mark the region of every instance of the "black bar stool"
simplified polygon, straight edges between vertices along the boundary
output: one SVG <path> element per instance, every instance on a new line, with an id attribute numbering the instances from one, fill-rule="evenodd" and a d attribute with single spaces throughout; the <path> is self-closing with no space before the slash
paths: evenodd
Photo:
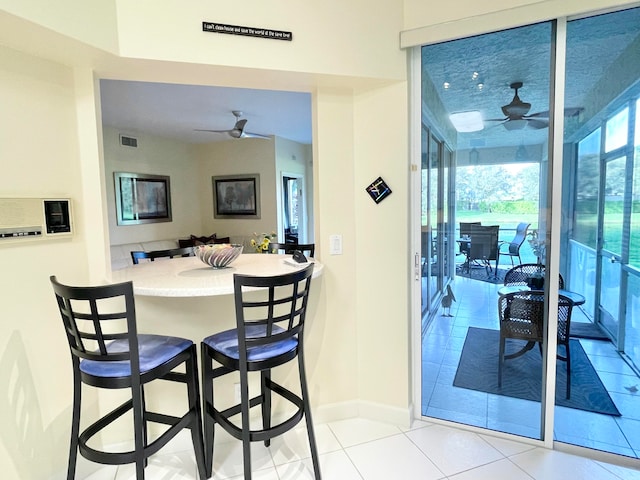
<path id="1" fill-rule="evenodd" d="M 53 287 L 69 344 L 72 359 L 74 391 L 69 461 L 67 479 L 74 480 L 78 450 L 89 461 L 111 465 L 136 463 L 136 479 L 143 480 L 147 459 L 163 447 L 184 428 L 190 428 L 200 480 L 205 480 L 204 448 L 202 434 L 196 347 L 191 340 L 169 336 L 137 334 L 133 288 L 131 282 L 102 286 L 77 287 L 64 285 L 58 282 L 54 275 L 50 279 Z M 183 383 L 187 385 L 188 410 L 181 418 L 146 410 L 144 385 L 159 379 Z M 131 389 L 131 398 L 80 432 L 81 396 L 82 384 L 105 389 Z M 133 415 L 134 450 L 126 452 L 106 452 L 87 445 L 94 436 L 130 410 Z M 149 421 L 169 426 L 157 439 L 149 442 L 147 425 Z M 185 373 L 172 371 L 181 364 L 185 364 Z"/>
<path id="2" fill-rule="evenodd" d="M 305 416 L 314 471 L 317 480 L 321 478 L 317 451 L 311 415 L 304 363 L 303 346 L 304 323 L 313 269 L 313 264 L 309 264 L 306 268 L 280 276 L 262 277 L 234 274 L 234 285 L 237 328 L 212 335 L 204 339 L 201 345 L 202 354 L 205 451 L 207 474 L 212 476 L 214 433 L 214 424 L 218 424 L 234 437 L 243 441 L 244 479 L 251 480 L 250 442 L 262 441 L 268 447 L 271 439 L 293 428 Z M 240 403 L 221 411 L 214 408 L 213 380 L 237 370 L 240 376 Z M 297 358 L 301 395 L 296 394 L 271 380 L 271 369 L 285 364 Z M 280 423 L 273 425 L 271 413 L 272 393 L 276 394 L 297 407 L 292 415 Z M 249 372 L 260 372 L 260 393 L 250 399 L 248 383 Z M 249 418 L 250 409 L 261 405 L 262 429 L 251 429 Z M 230 418 L 241 413 L 241 422 L 239 426 Z M 213 369 L 213 360 L 221 365 Z"/>

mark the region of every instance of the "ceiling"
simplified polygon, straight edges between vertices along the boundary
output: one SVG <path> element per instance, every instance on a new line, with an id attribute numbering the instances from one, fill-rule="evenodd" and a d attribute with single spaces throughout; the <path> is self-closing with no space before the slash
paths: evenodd
<path id="1" fill-rule="evenodd" d="M 304 144 L 311 144 L 312 138 L 311 113 L 311 96 L 307 93 L 189 85 L 108 80 L 100 80 L 102 119 L 104 125 L 114 127 L 133 136 L 143 133 L 165 137 L 192 144 L 206 143 L 231 139 L 227 134 L 195 131 L 201 129 L 222 130 L 231 129 L 237 121 L 231 111 L 240 110 L 247 121 L 245 131 L 268 136 L 273 135 Z"/>
<path id="2" fill-rule="evenodd" d="M 509 131 L 498 121 L 488 120 L 506 118 L 500 107 L 511 103 L 515 93 L 510 84 L 521 81 L 523 85 L 518 93 L 521 100 L 531 104 L 530 114 L 549 111 L 551 73 L 552 23 L 547 22 L 534 25 L 427 46 L 422 49 L 423 70 L 432 86 L 431 97 L 424 100 L 441 121 L 451 113 L 478 110 L 484 119 L 484 130 L 471 133 L 457 133 L 454 147 L 459 150 L 465 148 L 544 144 L 548 135 L 548 128 L 537 129 L 527 128 Z M 638 26 L 640 22 L 640 8 L 567 23 L 567 36 L 565 108 L 586 107 L 593 98 L 594 91 L 602 93 L 609 85 L 599 85 L 603 73 L 607 73 L 618 58 L 634 41 L 638 44 Z M 564 127 L 577 128 L 576 122 L 583 123 L 588 119 L 582 113 L 579 118 L 566 119 Z M 617 94 L 622 93 L 620 85 L 612 85 L 611 89 L 618 89 Z"/>
<path id="3" fill-rule="evenodd" d="M 487 120 L 505 118 L 500 108 L 513 100 L 514 92 L 509 86 L 514 82 L 523 82 L 519 97 L 532 105 L 529 114 L 549 110 L 552 24 L 548 22 L 424 47 L 422 53 L 424 69 L 433 88 L 431 98 L 423 99 L 445 123 L 450 113 L 478 110 L 485 120 L 485 128 L 477 133 L 457 133 L 453 147 L 458 150 L 473 148 L 545 144 L 549 128 L 507 131 L 501 122 Z M 240 109 L 247 120 L 246 131 L 263 135 L 273 135 L 305 144 L 312 143 L 311 98 L 310 93 L 110 80 L 101 80 L 103 124 L 117 128 L 131 135 L 142 133 L 157 135 L 190 143 L 205 143 L 230 139 L 226 134 L 195 131 L 199 129 L 223 130 L 232 128 L 236 120 L 231 111 Z M 632 42 L 637 42 L 640 8 L 569 22 L 566 71 L 570 73 L 565 91 L 565 107 L 585 107 L 600 78 Z M 583 123 L 586 119 L 582 116 L 565 121 Z M 444 88 L 444 82 L 449 82 L 449 89 Z"/>

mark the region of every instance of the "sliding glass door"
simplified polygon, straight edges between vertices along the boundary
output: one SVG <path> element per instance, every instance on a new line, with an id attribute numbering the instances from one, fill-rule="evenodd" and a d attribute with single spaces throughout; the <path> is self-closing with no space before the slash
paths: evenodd
<path id="1" fill-rule="evenodd" d="M 549 22 L 421 47 L 422 198 L 423 256 L 428 259 L 428 296 L 423 298 L 421 357 L 421 413 L 426 416 L 550 442 L 568 443 L 636 458 L 640 457 L 640 412 L 635 406 L 640 382 L 640 37 L 640 8 Z M 474 243 L 473 225 L 499 227 L 498 253 L 511 249 L 518 224 L 529 225 L 515 263 L 534 264 L 540 273 L 560 266 L 558 283 L 543 272 L 544 286 L 527 277 L 523 289 L 542 289 L 538 299 L 520 297 L 516 303 L 502 303 L 509 293 L 503 284 L 506 272 L 512 268 L 511 257 L 469 254 Z M 525 315 L 541 314 L 542 337 L 510 339 L 504 327 L 506 319 Z M 569 322 L 563 322 L 562 298 L 555 293 L 571 297 Z M 555 384 L 555 406 L 544 405 L 545 391 Z M 557 347 L 558 359 L 553 366 L 546 363 L 546 350 Z M 551 193 L 551 183 L 562 186 L 561 202 Z M 447 151 L 451 155 L 450 171 L 444 168 Z M 552 174 L 562 162 L 561 179 Z M 555 58 L 563 59 L 564 65 L 554 65 Z M 566 75 L 554 76 L 560 66 Z M 554 158 L 551 152 L 561 152 L 563 158 Z M 559 225 L 559 232 L 549 230 L 551 225 Z M 553 130 L 564 134 L 553 138 Z M 563 129 L 553 129 L 561 121 Z"/>
<path id="2" fill-rule="evenodd" d="M 421 75 L 422 97 L 422 256 L 428 259 L 428 293 L 423 303 L 422 379 L 421 408 L 423 415 L 542 440 L 544 351 L 547 343 L 542 335 L 530 343 L 536 347 L 519 353 L 529 343 L 510 339 L 500 323 L 499 300 L 504 274 L 511 265 L 511 257 L 498 255 L 500 249 L 507 254 L 518 227 L 522 222 L 544 239 L 547 212 L 539 201 L 548 195 L 545 173 L 548 169 L 550 70 L 553 23 L 535 25 L 423 47 Z M 499 232 L 484 251 L 480 235 L 462 239 L 460 224 L 471 223 Z M 532 299 L 534 321 L 543 329 L 545 296 L 541 294 Z M 526 261 L 537 262 L 538 256 L 523 238 L 521 252 Z M 469 254 L 479 251 L 471 260 Z"/>

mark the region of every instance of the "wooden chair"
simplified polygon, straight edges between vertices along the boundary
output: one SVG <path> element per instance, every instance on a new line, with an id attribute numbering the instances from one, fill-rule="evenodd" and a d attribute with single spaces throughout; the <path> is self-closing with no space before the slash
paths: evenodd
<path id="1" fill-rule="evenodd" d="M 501 387 L 502 381 L 504 361 L 522 356 L 534 347 L 537 342 L 541 355 L 542 351 L 544 316 L 544 291 L 527 291 L 510 293 L 500 296 L 498 300 L 498 307 L 500 326 L 500 335 L 498 375 L 498 386 Z M 557 354 L 556 358 L 567 363 L 567 375 L 566 398 L 570 399 L 571 387 L 571 369 L 569 341 L 571 316 L 574 302 L 567 297 L 559 294 L 558 305 L 558 322 L 557 341 L 558 347 L 564 348 L 564 355 Z M 527 342 L 521 349 L 514 353 L 506 354 L 505 345 L 507 339 L 514 339 L 523 340 Z"/>
<path id="2" fill-rule="evenodd" d="M 262 441 L 268 448 L 271 439 L 291 429 L 305 417 L 315 479 L 320 480 L 320 471 L 310 407 L 303 354 L 305 317 L 314 264 L 312 263 L 303 269 L 277 276 L 267 277 L 234 274 L 234 288 L 236 315 L 236 328 L 212 335 L 204 339 L 201 344 L 203 372 L 202 380 L 206 470 L 208 477 L 212 475 L 214 439 L 214 426 L 218 425 L 234 437 L 243 442 L 244 480 L 251 480 L 251 442 Z M 220 411 L 214 407 L 214 380 L 233 372 L 239 372 L 240 384 L 240 403 Z M 297 359 L 300 385 L 300 395 L 275 382 L 271 377 L 271 370 Z M 278 404 L 287 403 L 295 408 L 287 408 L 287 417 L 274 424 L 271 411 L 272 394 L 278 394 Z M 249 372 L 260 372 L 260 392 L 251 399 L 249 393 Z M 262 428 L 250 428 L 250 408 L 261 406 Z M 231 419 L 240 413 L 240 424 Z M 221 366 L 213 368 L 214 361 Z"/>
<path id="3" fill-rule="evenodd" d="M 282 250 L 286 254 L 292 254 L 295 250 L 299 250 L 304 254 L 309 257 L 314 257 L 315 251 L 315 243 L 308 244 L 286 243 L 282 243 L 272 242 L 270 245 L 270 251 L 273 253 L 277 253 Z"/>
<path id="4" fill-rule="evenodd" d="M 184 247 L 182 248 L 178 248 L 165 250 L 147 251 L 132 251 L 131 254 L 132 260 L 134 265 L 137 265 L 141 259 L 148 259 L 153 262 L 157 258 L 164 258 L 185 257 L 194 256 L 193 247 Z"/>
<path id="5" fill-rule="evenodd" d="M 514 266 L 514 257 L 518 257 L 518 263 L 521 264 L 522 262 L 520 255 L 520 249 L 525 240 L 530 223 L 522 222 L 518 224 L 514 238 L 509 242 L 503 241 L 499 242 L 500 256 L 509 256 L 511 260 L 512 266 Z M 507 250 L 502 248 L 507 244 Z"/>
<path id="6" fill-rule="evenodd" d="M 157 452 L 185 428 L 190 429 L 200 480 L 206 480 L 202 432 L 196 345 L 189 339 L 159 335 L 138 334 L 137 330 L 132 281 L 104 286 L 69 286 L 59 283 L 54 275 L 50 280 L 54 291 L 69 345 L 72 363 L 74 388 L 70 445 L 67 479 L 74 480 L 78 452 L 90 461 L 111 465 L 135 463 L 137 480 L 144 480 L 144 469 L 150 456 Z M 157 380 L 183 383 L 187 388 L 187 411 L 181 417 L 146 410 L 145 386 Z M 103 389 L 120 389 L 130 391 L 130 398 L 110 412 L 104 415 L 80 432 L 82 386 Z M 119 421 L 126 413 L 132 417 L 134 449 L 130 451 L 105 451 L 97 448 L 94 437 L 115 421 Z M 149 422 L 162 424 L 165 428 L 159 437 L 150 442 L 147 434 Z"/>

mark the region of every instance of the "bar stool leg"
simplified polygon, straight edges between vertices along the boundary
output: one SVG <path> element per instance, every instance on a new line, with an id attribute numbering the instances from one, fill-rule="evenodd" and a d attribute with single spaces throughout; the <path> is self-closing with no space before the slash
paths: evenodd
<path id="1" fill-rule="evenodd" d="M 78 368 L 73 368 L 73 382 L 74 386 L 73 401 L 73 407 L 70 443 L 67 480 L 74 480 L 76 468 L 78 451 L 78 443 L 80 424 L 81 387 L 81 382 Z"/>
<path id="2" fill-rule="evenodd" d="M 202 370 L 203 368 L 202 383 L 203 406 L 204 412 L 204 458 L 205 470 L 207 478 L 212 476 L 213 455 L 214 435 L 214 427 L 213 412 L 208 413 L 209 406 L 213 406 L 213 385 L 212 364 L 213 360 L 207 355 L 206 351 L 208 347 L 202 343 L 201 348 Z"/>
<path id="3" fill-rule="evenodd" d="M 271 370 L 269 369 L 261 372 L 261 392 L 263 397 L 261 405 L 262 413 L 263 429 L 268 430 L 271 426 L 271 390 L 268 384 L 270 380 L 271 376 Z M 264 445 L 269 448 L 270 445 L 270 439 L 264 440 Z"/>
<path id="4" fill-rule="evenodd" d="M 194 448 L 198 473 L 201 480 L 208 478 L 205 462 L 204 444 L 202 432 L 202 418 L 200 401 L 198 369 L 196 360 L 197 350 L 195 344 L 191 346 L 192 358 L 186 362 L 186 375 L 191 381 L 187 383 L 188 389 L 188 396 L 189 410 L 194 411 L 194 419 L 191 431 L 192 441 Z"/>
<path id="5" fill-rule="evenodd" d="M 309 395 L 306 377 L 303 355 L 303 350 L 302 345 L 300 345 L 298 355 L 298 364 L 300 379 L 300 383 L 303 402 L 304 414 L 306 422 L 311 454 L 315 480 L 321 480 L 320 468 L 313 424 L 309 399 Z"/>
<path id="6" fill-rule="evenodd" d="M 241 434 L 243 447 L 244 477 L 245 480 L 251 480 L 251 442 L 249 406 L 248 375 L 245 364 L 243 369 L 241 361 L 240 376 L 241 400 L 241 410 L 242 432 Z"/>

